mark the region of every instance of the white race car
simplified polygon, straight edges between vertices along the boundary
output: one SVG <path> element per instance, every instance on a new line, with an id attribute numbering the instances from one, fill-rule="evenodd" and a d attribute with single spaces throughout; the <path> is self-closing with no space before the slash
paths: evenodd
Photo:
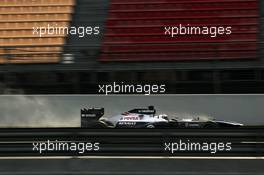
<path id="1" fill-rule="evenodd" d="M 104 113 L 104 108 L 99 108 L 81 109 L 81 127 L 93 127 L 98 128 L 96 127 L 102 126 L 108 128 L 209 128 L 232 127 L 238 127 L 243 126 L 243 124 L 235 122 L 222 121 L 213 119 L 206 120 L 198 118 L 180 118 L 170 117 L 165 114 L 156 115 L 156 111 L 152 105 L 146 108 L 135 109 L 128 111 L 116 116 L 108 117 L 103 117 Z"/>

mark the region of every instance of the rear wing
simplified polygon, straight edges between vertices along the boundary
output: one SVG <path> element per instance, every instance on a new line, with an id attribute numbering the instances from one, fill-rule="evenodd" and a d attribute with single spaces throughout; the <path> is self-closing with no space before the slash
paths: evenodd
<path id="1" fill-rule="evenodd" d="M 82 108 L 80 112 L 81 118 L 81 127 L 92 127 L 96 125 L 97 123 L 98 125 L 98 121 L 104 114 L 104 108 L 83 108 L 83 110 Z"/>

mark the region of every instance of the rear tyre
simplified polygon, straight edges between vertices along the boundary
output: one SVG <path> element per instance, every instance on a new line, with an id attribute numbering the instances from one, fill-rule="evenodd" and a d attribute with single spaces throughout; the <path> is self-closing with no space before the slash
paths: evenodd
<path id="1" fill-rule="evenodd" d="M 209 122 L 205 124 L 204 127 L 205 128 L 211 129 L 212 128 L 218 128 L 219 127 L 216 123 L 210 122 Z"/>

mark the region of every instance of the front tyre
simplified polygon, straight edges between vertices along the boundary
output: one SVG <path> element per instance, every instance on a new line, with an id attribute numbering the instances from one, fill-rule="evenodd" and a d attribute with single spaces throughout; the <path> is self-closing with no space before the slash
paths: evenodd
<path id="1" fill-rule="evenodd" d="M 147 123 L 146 128 L 154 128 L 156 127 L 152 124 L 148 124 Z"/>

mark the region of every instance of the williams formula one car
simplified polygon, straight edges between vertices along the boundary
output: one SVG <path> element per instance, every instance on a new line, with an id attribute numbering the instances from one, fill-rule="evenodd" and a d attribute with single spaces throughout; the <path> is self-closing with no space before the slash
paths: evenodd
<path id="1" fill-rule="evenodd" d="M 224 121 L 212 119 L 200 119 L 199 117 L 195 118 L 181 118 L 170 116 L 163 114 L 156 115 L 156 111 L 152 105 L 147 108 L 135 109 L 128 111 L 116 116 L 108 117 L 103 117 L 104 113 L 104 108 L 97 108 L 81 109 L 81 127 L 95 128 L 99 127 L 114 128 L 211 128 L 232 127 L 239 127 L 244 125 L 239 123 L 234 122 Z"/>

